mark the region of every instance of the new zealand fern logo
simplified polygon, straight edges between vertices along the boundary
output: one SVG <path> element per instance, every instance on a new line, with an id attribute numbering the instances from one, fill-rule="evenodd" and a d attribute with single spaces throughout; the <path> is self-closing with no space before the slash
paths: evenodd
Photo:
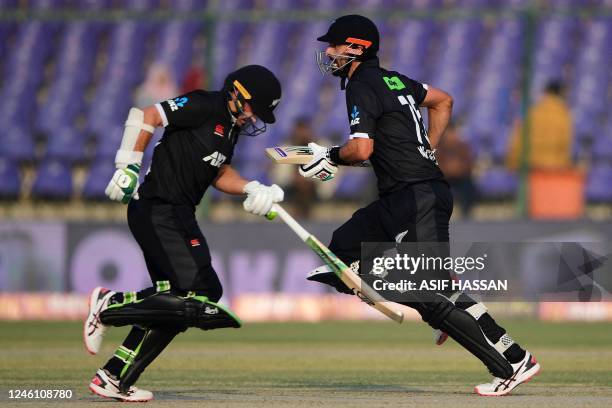
<path id="1" fill-rule="evenodd" d="M 350 126 L 352 126 L 356 125 L 360 123 L 359 112 L 357 106 L 355 105 L 352 110 L 351 115 L 350 114 L 351 118 Z"/>

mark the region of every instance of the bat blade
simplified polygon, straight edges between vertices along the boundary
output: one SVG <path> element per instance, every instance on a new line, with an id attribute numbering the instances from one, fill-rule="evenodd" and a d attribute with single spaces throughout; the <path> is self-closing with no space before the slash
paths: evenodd
<path id="1" fill-rule="evenodd" d="M 267 156 L 273 161 L 278 164 L 296 164 L 300 165 L 309 163 L 313 157 L 312 149 L 307 146 L 278 146 L 265 149 Z"/>
<path id="2" fill-rule="evenodd" d="M 302 165 L 310 163 L 314 156 L 311 148 L 307 146 L 278 146 L 274 147 L 270 147 L 265 149 L 266 154 L 271 160 L 277 164 L 287 164 Z M 368 161 L 352 164 L 353 167 L 370 167 L 372 164 Z"/>

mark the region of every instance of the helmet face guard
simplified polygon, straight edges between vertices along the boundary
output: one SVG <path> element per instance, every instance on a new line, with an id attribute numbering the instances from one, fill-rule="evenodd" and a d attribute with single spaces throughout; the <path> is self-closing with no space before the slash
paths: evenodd
<path id="1" fill-rule="evenodd" d="M 265 122 L 261 121 L 258 117 L 255 122 L 250 121 L 241 128 L 239 135 L 254 137 L 266 132 L 267 126 Z"/>
<path id="2" fill-rule="evenodd" d="M 373 44 L 369 41 L 357 39 L 357 38 L 350 37 L 345 40 L 347 47 L 343 54 L 329 54 L 325 51 L 316 51 L 316 59 L 320 72 L 324 75 L 330 73 L 335 76 L 346 77 L 350 68 L 352 62 L 356 60 L 361 60 L 366 54 L 366 50 Z M 346 59 L 345 63 L 339 65 L 339 59 Z M 361 50 L 358 46 L 364 47 Z"/>
<path id="3" fill-rule="evenodd" d="M 330 74 L 335 75 L 340 75 L 357 57 L 352 55 L 336 54 L 328 54 L 324 51 L 316 51 L 316 60 L 319 70 L 322 75 Z M 339 59 L 343 58 L 347 60 L 344 64 L 339 64 Z"/>
<path id="4" fill-rule="evenodd" d="M 252 137 L 257 136 L 263 133 L 267 130 L 267 124 L 257 117 L 256 121 L 252 121 L 251 117 L 249 117 L 246 124 L 241 127 L 239 135 L 243 135 Z M 249 116 L 245 111 L 245 106 L 248 102 L 242 93 L 239 87 L 233 87 L 237 97 L 234 103 L 237 109 L 236 114 L 232 113 L 236 119 L 241 115 Z"/>

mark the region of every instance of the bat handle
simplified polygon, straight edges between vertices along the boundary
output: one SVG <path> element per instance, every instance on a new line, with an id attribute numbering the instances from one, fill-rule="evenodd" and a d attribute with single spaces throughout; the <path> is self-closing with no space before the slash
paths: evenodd
<path id="1" fill-rule="evenodd" d="M 302 241 L 306 241 L 310 236 L 311 234 L 306 230 L 283 208 L 278 204 L 273 204 L 271 209 L 265 217 L 271 220 L 278 216 L 299 236 Z"/>

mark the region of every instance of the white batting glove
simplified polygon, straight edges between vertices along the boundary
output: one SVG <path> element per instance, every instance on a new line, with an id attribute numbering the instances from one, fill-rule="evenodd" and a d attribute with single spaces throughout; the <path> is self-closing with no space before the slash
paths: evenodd
<path id="1" fill-rule="evenodd" d="M 138 199 L 137 191 L 139 184 L 138 178 L 139 176 L 140 165 L 135 163 L 129 165 L 125 168 L 121 169 L 117 169 L 107 187 L 104 193 L 112 200 L 121 202 L 126 205 L 133 197 Z"/>
<path id="2" fill-rule="evenodd" d="M 322 181 L 328 181 L 334 178 L 338 169 L 337 165 L 332 162 L 329 155 L 330 148 L 318 145 L 317 143 L 312 142 L 307 145 L 313 152 L 313 159 L 307 164 L 299 166 L 299 174 L 306 178 L 313 178 Z"/>
<path id="3" fill-rule="evenodd" d="M 269 186 L 263 185 L 257 181 L 251 181 L 243 188 L 248 197 L 244 200 L 243 205 L 245 211 L 256 215 L 265 216 L 271 209 L 274 203 L 282 202 L 284 198 L 284 191 L 276 184 Z"/>

